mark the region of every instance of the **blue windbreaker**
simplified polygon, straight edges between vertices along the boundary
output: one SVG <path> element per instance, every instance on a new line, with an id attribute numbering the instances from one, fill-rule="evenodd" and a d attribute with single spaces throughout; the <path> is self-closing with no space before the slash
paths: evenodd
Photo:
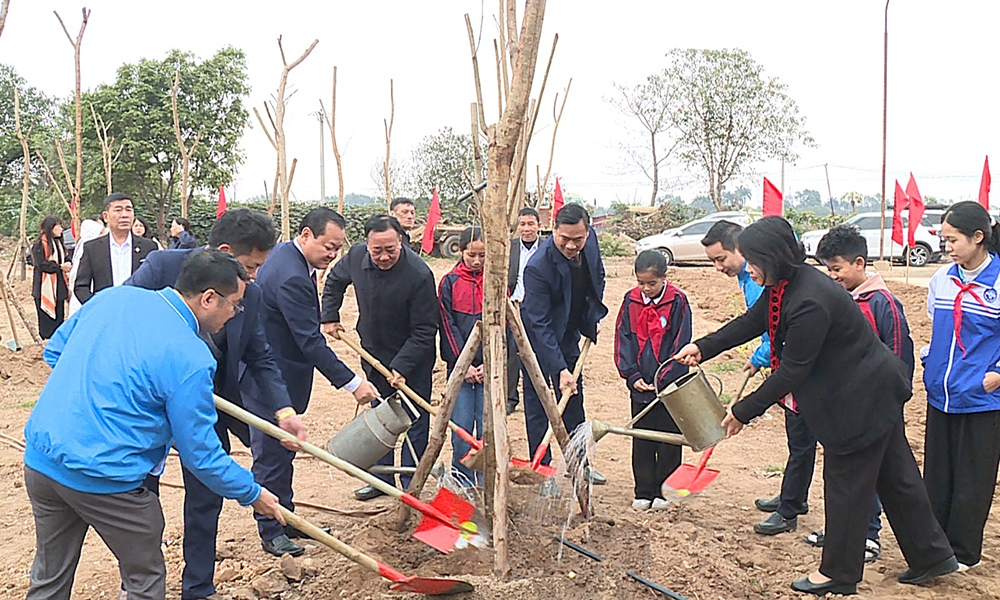
<path id="1" fill-rule="evenodd" d="M 763 293 L 764 288 L 753 281 L 749 273 L 746 262 L 743 269 L 738 273 L 737 277 L 740 288 L 744 295 L 747 309 L 753 306 Z M 750 359 L 751 364 L 759 369 L 770 367 L 770 360 L 771 350 L 769 334 L 765 333 L 761 337 L 761 345 L 755 350 Z"/>

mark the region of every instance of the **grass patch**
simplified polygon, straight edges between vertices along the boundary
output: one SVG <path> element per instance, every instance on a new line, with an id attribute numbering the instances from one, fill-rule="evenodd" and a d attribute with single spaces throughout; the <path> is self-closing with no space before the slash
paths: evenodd
<path id="1" fill-rule="evenodd" d="M 727 373 L 734 372 L 742 368 L 743 365 L 730 362 L 720 363 L 711 366 L 710 372 L 720 373 Z"/>
<path id="2" fill-rule="evenodd" d="M 729 394 L 723 393 L 719 398 L 723 406 L 727 406 L 733 401 L 733 397 Z"/>
<path id="3" fill-rule="evenodd" d="M 769 474 L 784 474 L 785 470 L 785 466 L 783 465 L 768 464 L 763 469 L 764 473 Z"/>

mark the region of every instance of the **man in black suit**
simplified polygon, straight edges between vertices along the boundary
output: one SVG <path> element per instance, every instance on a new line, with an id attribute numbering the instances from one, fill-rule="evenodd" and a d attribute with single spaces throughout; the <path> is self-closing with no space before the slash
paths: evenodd
<path id="1" fill-rule="evenodd" d="M 533 207 L 523 207 L 518 214 L 518 236 L 512 239 L 509 256 L 508 283 L 508 294 L 517 307 L 523 302 L 525 293 L 523 281 L 524 270 L 528 261 L 535 253 L 541 245 L 539 236 L 540 220 L 539 214 Z M 508 346 L 508 398 L 506 408 L 507 415 L 512 414 L 519 403 L 518 386 L 521 367 L 516 345 L 511 342 Z"/>
<path id="2" fill-rule="evenodd" d="M 242 363 L 248 376 L 256 380 L 270 406 L 260 416 L 276 422 L 283 429 L 304 440 L 306 429 L 292 406 L 285 384 L 265 337 L 261 316 L 261 288 L 252 282 L 247 284 L 240 311 L 216 334 L 203 337 L 219 363 L 214 378 L 214 392 L 222 398 L 242 406 L 239 378 Z M 185 486 L 183 547 L 185 563 L 182 579 L 182 600 L 210 599 L 216 591 L 213 581 L 216 556 L 216 539 L 223 498 L 213 492 L 182 465 L 182 473 Z M 276 243 L 276 232 L 271 219 L 264 214 L 246 209 L 228 210 L 216 220 L 208 239 L 208 247 L 220 250 L 236 257 L 252 280 Z M 202 249 L 179 249 L 153 252 L 125 284 L 152 290 L 173 287 L 187 258 Z M 230 431 L 246 445 L 250 446 L 249 427 L 225 413 L 219 412 L 216 431 L 226 452 L 230 451 Z M 285 537 L 297 537 L 301 535 L 295 527 L 285 526 Z"/>
<path id="3" fill-rule="evenodd" d="M 134 213 L 131 199 L 124 193 L 116 192 L 106 197 L 102 216 L 107 225 L 109 233 L 85 243 L 74 287 L 74 293 L 81 304 L 87 302 L 94 294 L 106 288 L 122 285 L 140 266 L 150 252 L 157 250 L 156 243 L 151 239 L 134 236 L 131 231 L 134 220 Z"/>
<path id="4" fill-rule="evenodd" d="M 266 336 L 296 413 L 303 414 L 308 407 L 316 368 L 335 387 L 351 392 L 358 403 L 368 403 L 378 396 L 376 388 L 362 376 L 357 375 L 335 355 L 320 330 L 320 313 L 316 271 L 327 268 L 343 247 L 346 236 L 346 222 L 336 211 L 322 207 L 310 210 L 301 221 L 298 237 L 275 247 L 258 271 L 257 283 L 262 290 L 261 315 Z M 292 486 L 294 453 L 269 436 L 256 430 L 250 430 L 251 446 L 254 459 L 252 470 L 256 480 L 279 497 L 280 504 L 294 511 Z M 295 556 L 303 553 L 305 549 L 286 538 L 282 524 L 269 517 L 255 513 L 264 550 L 277 556 L 287 553 Z M 246 409 L 261 415 L 268 414 L 273 408 L 270 389 L 254 377 L 244 377 L 240 383 Z"/>

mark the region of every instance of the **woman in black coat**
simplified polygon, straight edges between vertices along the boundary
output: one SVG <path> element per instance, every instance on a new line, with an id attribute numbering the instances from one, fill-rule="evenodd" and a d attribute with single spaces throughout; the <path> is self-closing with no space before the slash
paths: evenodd
<path id="1" fill-rule="evenodd" d="M 767 217 L 746 228 L 739 236 L 738 246 L 756 283 L 766 286 L 763 297 L 748 312 L 717 331 L 684 347 L 675 357 L 690 367 L 769 332 L 772 346 L 772 375 L 754 392 L 732 406 L 722 424 L 729 438 L 775 403 L 800 414 L 825 448 L 824 473 L 826 535 L 820 569 L 792 583 L 793 590 L 817 594 L 856 594 L 856 583 L 862 579 L 870 499 L 877 489 L 902 552 L 910 568 L 898 576 L 900 583 L 916 583 L 957 570 L 957 562 L 945 535 L 935 519 L 917 466 L 905 436 L 901 407 L 911 397 L 911 383 L 905 364 L 881 343 L 848 292 L 826 275 L 804 263 L 805 255 L 788 222 L 778 217 Z"/>
<path id="2" fill-rule="evenodd" d="M 68 290 L 67 275 L 72 267 L 72 263 L 63 243 L 63 230 L 61 218 L 50 214 L 42 221 L 40 236 L 31 249 L 33 271 L 32 294 L 35 302 L 38 319 L 39 334 L 42 339 L 49 339 L 53 333 L 64 320 Z"/>

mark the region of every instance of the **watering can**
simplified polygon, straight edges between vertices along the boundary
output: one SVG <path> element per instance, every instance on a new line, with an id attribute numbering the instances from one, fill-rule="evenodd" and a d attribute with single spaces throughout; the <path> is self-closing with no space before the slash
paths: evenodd
<path id="1" fill-rule="evenodd" d="M 393 395 L 370 410 L 364 410 L 329 440 L 327 447 L 329 453 L 362 469 L 368 469 L 395 447 L 398 437 L 409 428 L 412 422 L 397 396 Z"/>

